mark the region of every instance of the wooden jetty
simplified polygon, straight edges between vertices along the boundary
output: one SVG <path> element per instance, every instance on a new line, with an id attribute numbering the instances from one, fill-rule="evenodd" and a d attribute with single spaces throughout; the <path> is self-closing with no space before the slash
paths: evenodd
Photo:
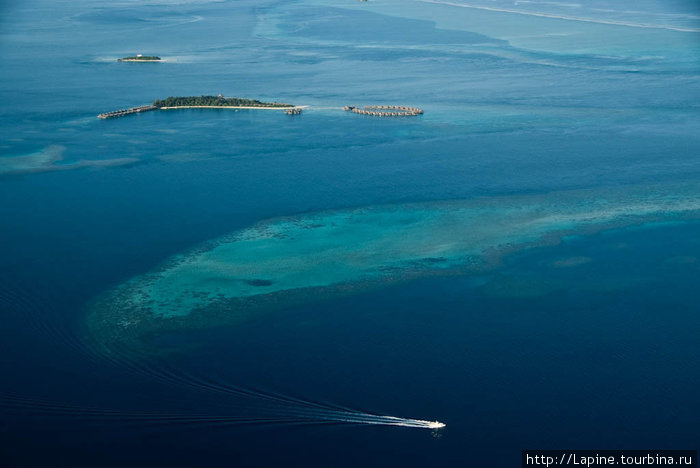
<path id="1" fill-rule="evenodd" d="M 125 109 L 118 110 L 99 114 L 97 118 L 104 119 L 113 118 L 133 114 L 145 112 L 155 110 L 159 108 L 150 104 L 146 106 L 142 106 Z"/>
<path id="2" fill-rule="evenodd" d="M 357 114 L 384 117 L 392 117 L 415 116 L 425 113 L 422 109 L 416 107 L 389 105 L 374 105 L 370 106 L 364 106 L 364 108 L 360 108 L 355 106 L 345 106 L 344 111 L 350 111 Z"/>

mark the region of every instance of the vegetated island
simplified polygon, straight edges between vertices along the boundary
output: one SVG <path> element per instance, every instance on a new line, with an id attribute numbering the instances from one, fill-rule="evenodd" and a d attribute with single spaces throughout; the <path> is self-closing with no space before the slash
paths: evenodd
<path id="1" fill-rule="evenodd" d="M 139 54 L 138 55 L 121 58 L 117 59 L 118 62 L 124 62 L 122 61 L 131 62 L 154 62 L 161 61 L 161 58 L 157 56 L 146 56 Z"/>
<path id="2" fill-rule="evenodd" d="M 287 114 L 296 115 L 301 113 L 302 107 L 295 106 L 291 104 L 274 102 L 270 103 L 257 100 L 241 98 L 226 98 L 221 95 L 214 96 L 169 97 L 165 99 L 153 101 L 152 105 L 141 106 L 118 110 L 99 114 L 97 118 L 105 119 L 124 116 L 128 115 L 156 110 L 199 108 L 254 109 L 271 109 L 284 110 Z"/>
<path id="3" fill-rule="evenodd" d="M 152 105 L 160 109 L 187 108 L 215 108 L 222 107 L 245 108 L 294 108 L 295 106 L 291 104 L 274 102 L 270 103 L 257 100 L 241 98 L 226 98 L 221 95 L 216 96 L 169 97 L 161 100 L 155 100 Z"/>

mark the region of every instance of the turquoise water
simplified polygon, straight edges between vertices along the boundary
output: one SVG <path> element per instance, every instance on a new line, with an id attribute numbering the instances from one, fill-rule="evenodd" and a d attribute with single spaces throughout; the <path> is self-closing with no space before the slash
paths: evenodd
<path id="1" fill-rule="evenodd" d="M 159 270 L 127 282 L 94 307 L 100 330 L 108 327 L 110 336 L 117 329 L 138 329 L 144 321 L 157 329 L 152 320 L 206 313 L 211 308 L 235 321 L 241 312 L 247 317 L 251 303 L 237 304 L 240 299 L 269 301 L 269 295 L 298 291 L 305 296 L 313 295 L 313 289 L 330 288 L 343 292 L 349 287 L 353 289 L 425 275 L 496 268 L 499 256 L 515 249 L 553 243 L 571 232 L 587 232 L 657 219 L 695 217 L 700 210 L 700 198 L 695 186 L 646 186 L 620 190 L 556 192 L 540 196 L 492 197 L 487 200 L 380 206 L 273 220 L 228 236 L 167 261 Z M 575 260 L 561 266 L 578 266 Z M 289 296 L 283 296 L 282 303 L 289 302 Z M 185 320 L 178 327 L 189 326 Z"/>
<path id="2" fill-rule="evenodd" d="M 438 1 L 124 1 L 106 4 L 31 0 L 0 5 L 0 300 L 3 316 L 0 356 L 1 457 L 11 466 L 170 465 L 205 466 L 511 466 L 525 447 L 692 447 L 698 439 L 698 257 L 700 11 L 693 1 L 590 2 Z M 219 94 L 308 105 L 299 117 L 271 111 L 180 110 L 99 121 L 95 115 L 173 95 Z M 442 432 L 341 423 L 331 415 L 341 406 L 365 413 L 447 422 Z M 422 107 L 426 113 L 416 118 L 379 119 L 342 112 L 349 105 L 394 104 Z M 115 59 L 136 53 L 161 55 L 163 63 L 118 63 Z M 63 432 L 61 439 L 36 434 Z"/>

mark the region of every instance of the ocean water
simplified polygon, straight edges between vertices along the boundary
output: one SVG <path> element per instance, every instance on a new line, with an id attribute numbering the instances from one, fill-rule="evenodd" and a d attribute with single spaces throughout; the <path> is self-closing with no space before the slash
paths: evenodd
<path id="1" fill-rule="evenodd" d="M 700 432 L 699 365 L 700 196 L 700 9 L 694 1 L 397 1 L 122 1 L 106 3 L 33 0 L 0 4 L 0 359 L 0 463 L 4 466 L 486 466 L 518 466 L 521 448 L 697 448 Z M 272 111 L 180 109 L 99 121 L 97 114 L 170 96 L 219 94 L 308 105 L 299 117 Z M 426 114 L 415 118 L 383 119 L 342 112 L 343 105 L 385 104 L 421 106 Z M 446 428 L 398 427 L 376 415 L 445 422 Z M 161 55 L 163 63 L 117 63 L 117 58 L 137 53 Z"/>

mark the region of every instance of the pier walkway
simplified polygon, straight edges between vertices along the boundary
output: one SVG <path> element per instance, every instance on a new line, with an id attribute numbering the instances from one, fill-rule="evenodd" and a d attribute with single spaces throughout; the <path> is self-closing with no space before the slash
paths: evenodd
<path id="1" fill-rule="evenodd" d="M 113 118 L 138 113 L 150 111 L 158 109 L 158 107 L 151 105 L 142 106 L 125 109 L 98 114 L 98 118 L 103 119 Z"/>
<path id="2" fill-rule="evenodd" d="M 304 106 L 277 107 L 267 106 L 182 106 L 166 107 L 150 105 L 146 105 L 102 113 L 98 115 L 98 118 L 103 119 L 113 118 L 161 109 L 165 110 L 172 109 L 201 108 L 230 109 L 253 109 L 282 110 L 289 115 L 300 115 Z M 350 111 L 357 114 L 381 117 L 396 117 L 417 116 L 425 113 L 422 109 L 415 107 L 391 105 L 372 105 L 361 108 L 349 105 L 344 107 L 344 111 Z"/>
<path id="3" fill-rule="evenodd" d="M 353 112 L 357 114 L 384 117 L 392 117 L 415 116 L 420 115 L 424 113 L 422 109 L 416 107 L 389 105 L 374 105 L 370 106 L 365 106 L 362 109 L 355 106 L 345 106 L 343 110 Z"/>
<path id="4" fill-rule="evenodd" d="M 306 106 L 275 107 L 269 106 L 199 106 L 195 105 L 191 106 L 179 106 L 167 107 L 148 105 L 146 106 L 142 106 L 108 112 L 99 114 L 97 118 L 105 119 L 118 117 L 155 110 L 193 109 L 207 109 L 258 110 L 276 110 L 283 111 L 289 115 L 299 115 Z"/>

